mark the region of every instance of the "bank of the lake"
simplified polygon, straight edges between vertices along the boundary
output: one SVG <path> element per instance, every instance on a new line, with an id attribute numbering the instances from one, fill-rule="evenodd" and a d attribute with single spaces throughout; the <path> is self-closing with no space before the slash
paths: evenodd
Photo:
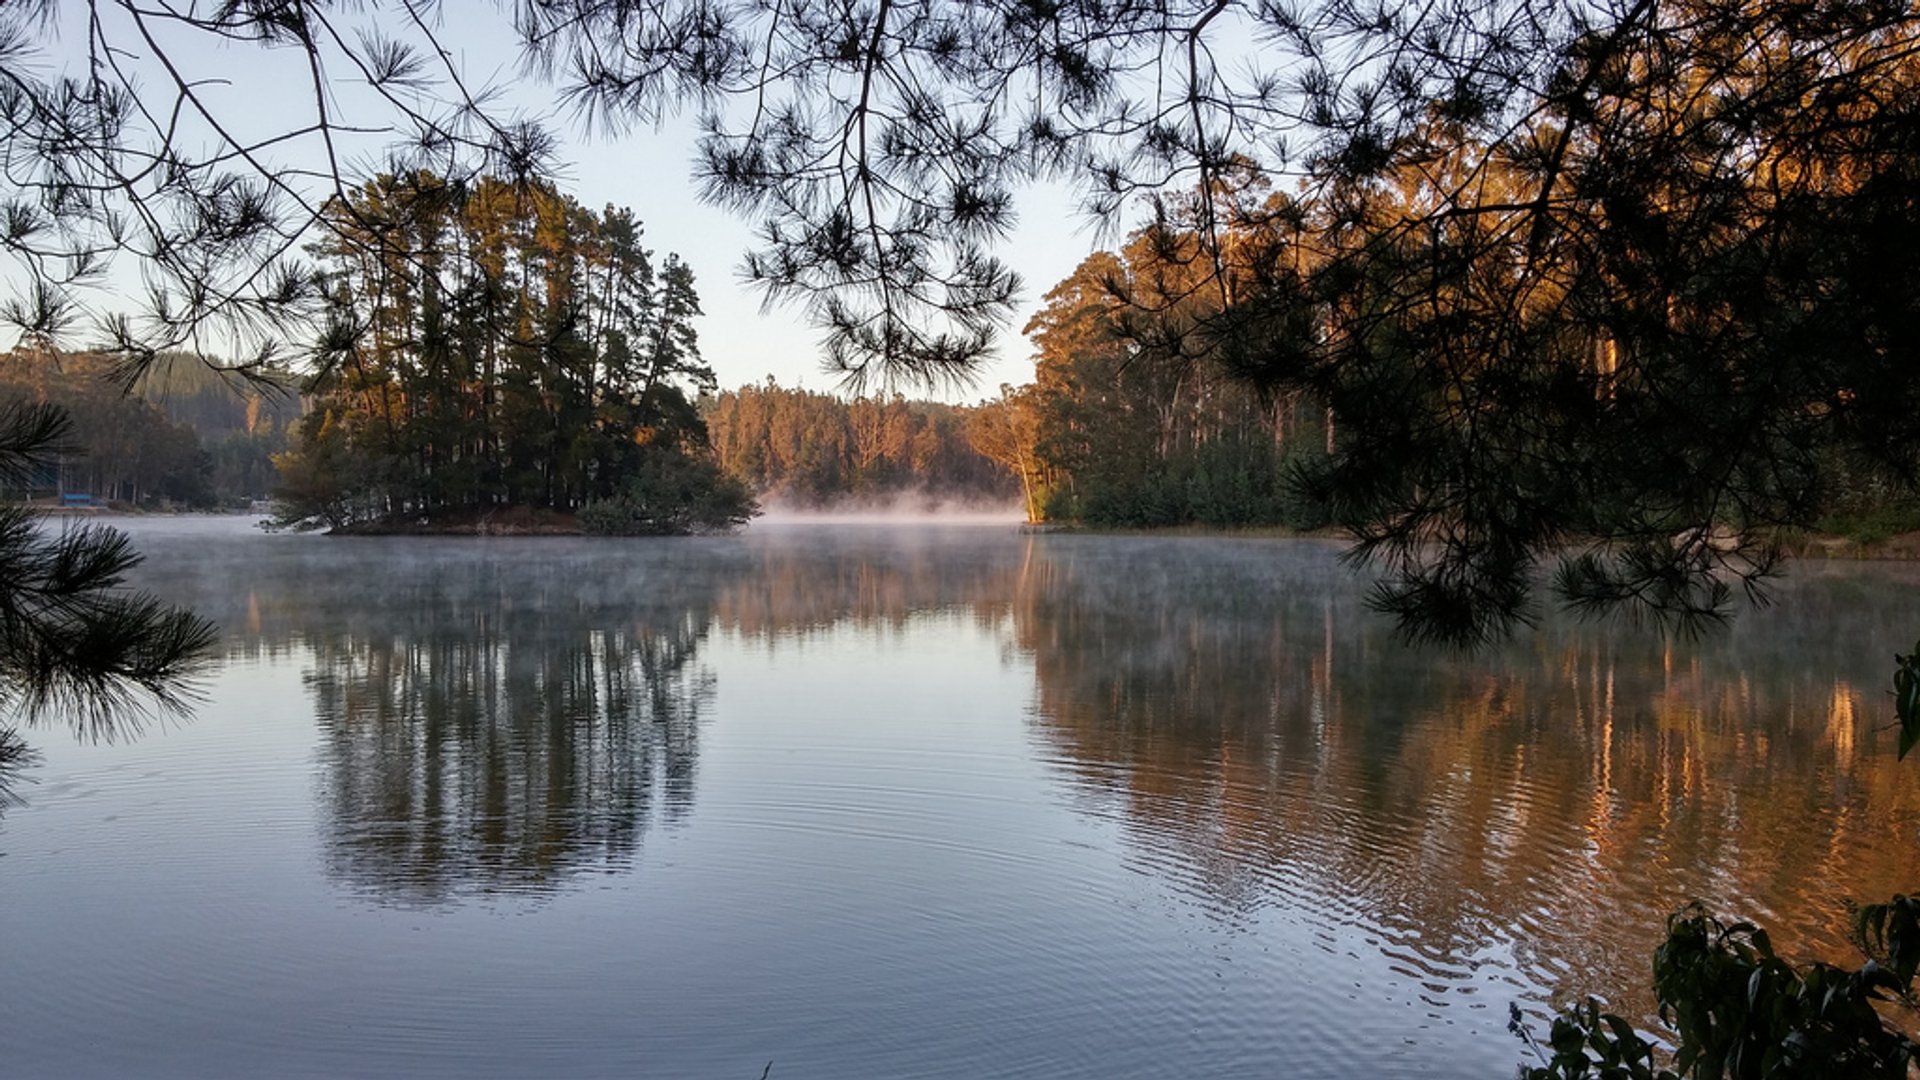
<path id="1" fill-rule="evenodd" d="M 523 506 L 448 512 L 426 519 L 396 517 L 356 521 L 326 529 L 324 535 L 353 537 L 440 536 L 581 536 L 583 532 L 576 514 L 555 509 Z"/>
<path id="2" fill-rule="evenodd" d="M 1786 545 L 1788 553 L 1794 557 L 1804 559 L 1886 561 L 1907 561 L 1920 560 L 1920 530 L 1877 539 L 1865 540 L 1841 535 L 1823 534 L 1809 534 Z"/>
<path id="3" fill-rule="evenodd" d="M 1217 539 L 1312 540 L 1351 543 L 1351 534 L 1339 529 L 1295 530 L 1280 526 L 1247 526 L 1225 527 L 1194 524 L 1154 527 L 1094 526 L 1068 522 L 1023 523 L 1023 533 L 1123 537 Z M 1781 551 L 1792 558 L 1816 560 L 1901 561 L 1920 561 L 1920 530 L 1871 539 L 1834 534 L 1796 530 L 1780 538 Z"/>

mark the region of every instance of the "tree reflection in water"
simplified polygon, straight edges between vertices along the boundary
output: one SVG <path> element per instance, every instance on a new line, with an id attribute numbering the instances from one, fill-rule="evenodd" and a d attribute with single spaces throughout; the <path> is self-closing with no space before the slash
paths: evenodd
<path id="1" fill-rule="evenodd" d="M 693 799 L 699 729 L 714 683 L 698 654 L 709 632 L 710 591 L 697 580 L 631 582 L 610 565 L 577 579 L 520 564 L 480 561 L 447 564 L 378 597 L 370 608 L 305 634 L 313 658 L 307 677 L 321 731 L 326 860 L 331 873 L 357 891 L 392 903 L 433 904 L 480 893 L 545 893 L 579 872 L 630 864 L 649 825 L 683 818 Z"/>
<path id="2" fill-rule="evenodd" d="M 1695 896 L 1766 923 L 1789 954 L 1844 957 L 1842 902 L 1910 887 L 1920 793 L 1882 735 L 1891 654 L 1910 646 L 1920 567 L 1796 567 L 1779 605 L 1703 642 L 1665 645 L 1653 631 L 1549 621 L 1516 643 L 1472 657 L 1402 645 L 1327 545 L 874 530 L 768 532 L 728 540 L 633 546 L 543 542 L 534 547 L 327 541 L 293 547 L 285 562 L 195 568 L 180 592 L 222 603 L 230 658 L 301 654 L 320 718 L 325 849 L 337 879 L 380 900 L 429 904 L 479 893 L 551 890 L 581 871 L 629 863 L 649 825 L 677 820 L 691 805 L 700 723 L 714 680 L 702 659 L 706 640 L 796 641 L 846 625 L 911 646 L 921 617 L 967 618 L 1006 640 L 1005 662 L 1032 666 L 1035 746 L 1064 805 L 1115 826 L 1123 857 L 1191 909 L 1232 928 L 1279 917 L 1330 953 L 1380 954 L 1434 1011 L 1599 988 L 1631 1008 L 1666 913 Z"/>
<path id="3" fill-rule="evenodd" d="M 1601 988 L 1628 1006 L 1649 1007 L 1646 966 L 1667 913 L 1695 897 L 1767 923 L 1790 953 L 1846 957 L 1844 900 L 1910 888 L 1920 791 L 1870 729 L 1883 704 L 1889 649 L 1910 635 L 1913 584 L 1877 589 L 1857 576 L 1803 566 L 1780 606 L 1703 643 L 1665 644 L 1650 630 L 1549 622 L 1525 640 L 1472 657 L 1404 646 L 1327 557 L 1277 574 L 1251 565 L 1177 560 L 1138 544 L 1130 554 L 1061 545 L 1021 580 L 1013 623 L 1019 644 L 1036 665 L 1036 725 L 1062 762 L 1073 806 L 1120 822 L 1140 865 L 1233 923 L 1276 908 L 1307 919 L 1328 953 L 1352 949 L 1356 937 L 1382 953 L 1430 1007 L 1475 1003 L 1481 967 L 1553 994 Z"/>
<path id="4" fill-rule="evenodd" d="M 467 636 L 437 635 L 424 640 L 340 638 L 316 643 L 312 687 L 320 720 L 329 786 L 328 864 L 341 879 L 384 898 L 431 903 L 468 891 L 545 890 L 579 869 L 626 864 L 655 813 L 673 821 L 691 804 L 699 719 L 712 679 L 694 660 L 707 627 L 691 613 L 677 624 L 565 633 L 546 638 L 506 625 Z"/>

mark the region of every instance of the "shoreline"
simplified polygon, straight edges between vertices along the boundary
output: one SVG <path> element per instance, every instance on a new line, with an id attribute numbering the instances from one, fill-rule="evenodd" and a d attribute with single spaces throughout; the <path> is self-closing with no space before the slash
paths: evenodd
<path id="1" fill-rule="evenodd" d="M 321 534 L 330 537 L 384 537 L 407 536 L 436 537 L 580 537 L 586 535 L 571 515 L 565 515 L 565 520 L 530 519 L 518 516 L 426 523 L 369 522 L 326 529 Z"/>
<path id="2" fill-rule="evenodd" d="M 1279 526 L 1220 527 L 1191 524 L 1149 527 L 1094 526 L 1057 522 L 1025 523 L 1017 526 L 1022 534 L 1035 535 L 1216 539 L 1305 540 L 1351 543 L 1350 535 L 1339 529 L 1301 531 Z M 1864 543 L 1838 534 L 1801 533 L 1781 544 L 1783 553 L 1791 560 L 1821 561 L 1920 562 L 1920 530 Z"/>
<path id="3" fill-rule="evenodd" d="M 318 531 L 321 535 L 346 537 L 445 536 L 484 537 L 586 537 L 574 514 L 557 511 L 503 508 L 480 515 L 431 523 L 362 523 Z M 1094 526 L 1061 522 L 1008 522 L 1019 534 L 1033 536 L 1095 536 L 1179 539 L 1296 540 L 1348 543 L 1351 537 L 1339 529 L 1301 531 L 1279 526 L 1220 527 L 1191 524 L 1150 527 Z M 1799 533 L 1781 544 L 1788 559 L 1813 561 L 1920 562 L 1920 530 L 1866 542 L 1835 534 Z M 70 520 L 162 520 L 188 518 L 264 518 L 254 510 L 155 510 L 124 507 L 67 507 L 27 504 L 41 516 Z M 781 515 L 764 523 L 782 525 L 811 524 L 941 524 L 942 516 L 892 520 L 881 515 L 840 521 L 828 513 L 812 521 L 809 515 Z M 969 524 L 998 524 L 974 519 Z"/>

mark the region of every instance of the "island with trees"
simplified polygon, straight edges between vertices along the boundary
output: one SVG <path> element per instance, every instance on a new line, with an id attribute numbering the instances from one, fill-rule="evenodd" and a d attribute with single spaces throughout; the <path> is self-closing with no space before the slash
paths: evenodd
<path id="1" fill-rule="evenodd" d="M 589 210 L 549 186 L 483 178 L 466 186 L 418 173 L 372 179 L 329 210 L 334 237 L 320 247 L 326 296 L 325 322 L 294 446 L 279 458 L 279 524 L 347 532 L 575 532 L 637 534 L 724 530 L 744 522 L 755 510 L 749 491 L 715 462 L 694 396 L 713 389 L 713 372 L 701 362 L 693 320 L 701 312 L 690 269 L 674 255 L 659 260 L 641 244 L 641 224 L 625 209 Z"/>

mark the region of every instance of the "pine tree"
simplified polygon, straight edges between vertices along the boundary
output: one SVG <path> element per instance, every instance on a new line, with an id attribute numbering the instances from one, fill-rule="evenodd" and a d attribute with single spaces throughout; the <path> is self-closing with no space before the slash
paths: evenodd
<path id="1" fill-rule="evenodd" d="M 54 528 L 26 505 L 0 505 L 0 629 L 0 715 L 65 723 L 92 737 L 109 737 L 119 728 L 137 723 L 146 710 L 179 711 L 192 699 L 194 678 L 207 660 L 215 629 L 204 620 L 122 587 L 125 573 L 140 561 L 124 534 L 95 526 Z M 51 463 L 70 431 L 70 420 L 55 407 L 15 401 L 0 407 L 0 488 L 23 488 Z M 15 731 L 0 726 L 0 795 L 5 795 L 9 773 L 31 757 Z"/>

